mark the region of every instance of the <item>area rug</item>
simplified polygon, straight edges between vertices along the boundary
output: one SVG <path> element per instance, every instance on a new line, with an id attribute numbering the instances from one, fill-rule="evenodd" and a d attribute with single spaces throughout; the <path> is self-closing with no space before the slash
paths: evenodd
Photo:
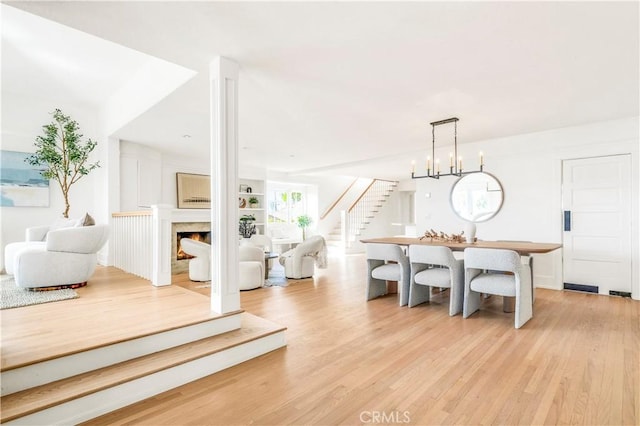
<path id="1" fill-rule="evenodd" d="M 299 279 L 290 279 L 286 278 L 284 268 L 279 265 L 272 268 L 269 272 L 268 278 L 265 280 L 264 287 L 286 287 L 292 284 L 309 281 L 314 279 L 312 277 Z"/>
<path id="2" fill-rule="evenodd" d="M 78 298 L 77 292 L 72 289 L 66 289 L 47 291 L 30 291 L 17 286 L 12 276 L 3 274 L 0 278 L 0 309 L 7 309 L 51 302 Z"/>

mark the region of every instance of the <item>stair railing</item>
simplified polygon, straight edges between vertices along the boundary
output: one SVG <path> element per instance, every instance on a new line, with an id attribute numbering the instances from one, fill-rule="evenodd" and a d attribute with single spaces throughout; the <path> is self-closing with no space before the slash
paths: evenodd
<path id="1" fill-rule="evenodd" d="M 342 224 L 342 237 L 346 247 L 349 248 L 356 239 L 367 226 L 375 216 L 396 186 L 398 182 L 379 179 L 374 179 L 347 211 L 344 212 Z"/>
<path id="2" fill-rule="evenodd" d="M 324 220 L 351 189 L 358 180 L 358 178 L 356 178 L 329 207 L 320 217 L 320 220 Z"/>

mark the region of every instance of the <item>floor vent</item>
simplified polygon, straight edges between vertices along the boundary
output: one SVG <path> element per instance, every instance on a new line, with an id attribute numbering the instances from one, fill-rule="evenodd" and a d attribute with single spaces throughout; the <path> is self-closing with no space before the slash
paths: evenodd
<path id="1" fill-rule="evenodd" d="M 626 297 L 631 298 L 631 294 L 630 292 L 618 291 L 611 290 L 610 292 L 609 290 L 609 295 L 614 296 Z"/>
<path id="2" fill-rule="evenodd" d="M 599 291 L 598 286 L 584 285 L 582 284 L 564 283 L 564 289 L 567 290 L 580 291 L 584 292 L 595 293 L 597 294 Z"/>

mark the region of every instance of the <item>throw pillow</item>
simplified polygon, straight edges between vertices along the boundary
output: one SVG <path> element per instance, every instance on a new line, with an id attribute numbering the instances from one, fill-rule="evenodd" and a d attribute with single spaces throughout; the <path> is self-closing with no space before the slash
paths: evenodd
<path id="1" fill-rule="evenodd" d="M 80 226 L 91 226 L 95 225 L 95 221 L 94 218 L 87 213 L 86 213 L 84 217 L 81 219 Z"/>

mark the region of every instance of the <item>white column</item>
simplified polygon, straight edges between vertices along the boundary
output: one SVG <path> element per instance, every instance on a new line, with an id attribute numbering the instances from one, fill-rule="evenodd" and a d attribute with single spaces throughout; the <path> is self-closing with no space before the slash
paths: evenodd
<path id="1" fill-rule="evenodd" d="M 171 232 L 171 214 L 172 206 L 168 205 L 152 205 L 153 219 L 153 259 L 152 282 L 153 286 L 160 286 L 171 285 L 171 243 L 172 239 Z"/>
<path id="2" fill-rule="evenodd" d="M 212 207 L 211 211 L 212 239 L 212 270 L 211 296 L 212 310 L 218 313 L 227 313 L 240 309 L 240 298 L 238 282 L 239 269 L 238 264 L 238 206 L 237 202 L 238 180 L 238 138 L 237 134 L 238 100 L 238 79 L 239 69 L 238 64 L 224 57 L 217 57 L 210 63 L 211 111 L 211 174 L 212 178 L 211 193 Z"/>

